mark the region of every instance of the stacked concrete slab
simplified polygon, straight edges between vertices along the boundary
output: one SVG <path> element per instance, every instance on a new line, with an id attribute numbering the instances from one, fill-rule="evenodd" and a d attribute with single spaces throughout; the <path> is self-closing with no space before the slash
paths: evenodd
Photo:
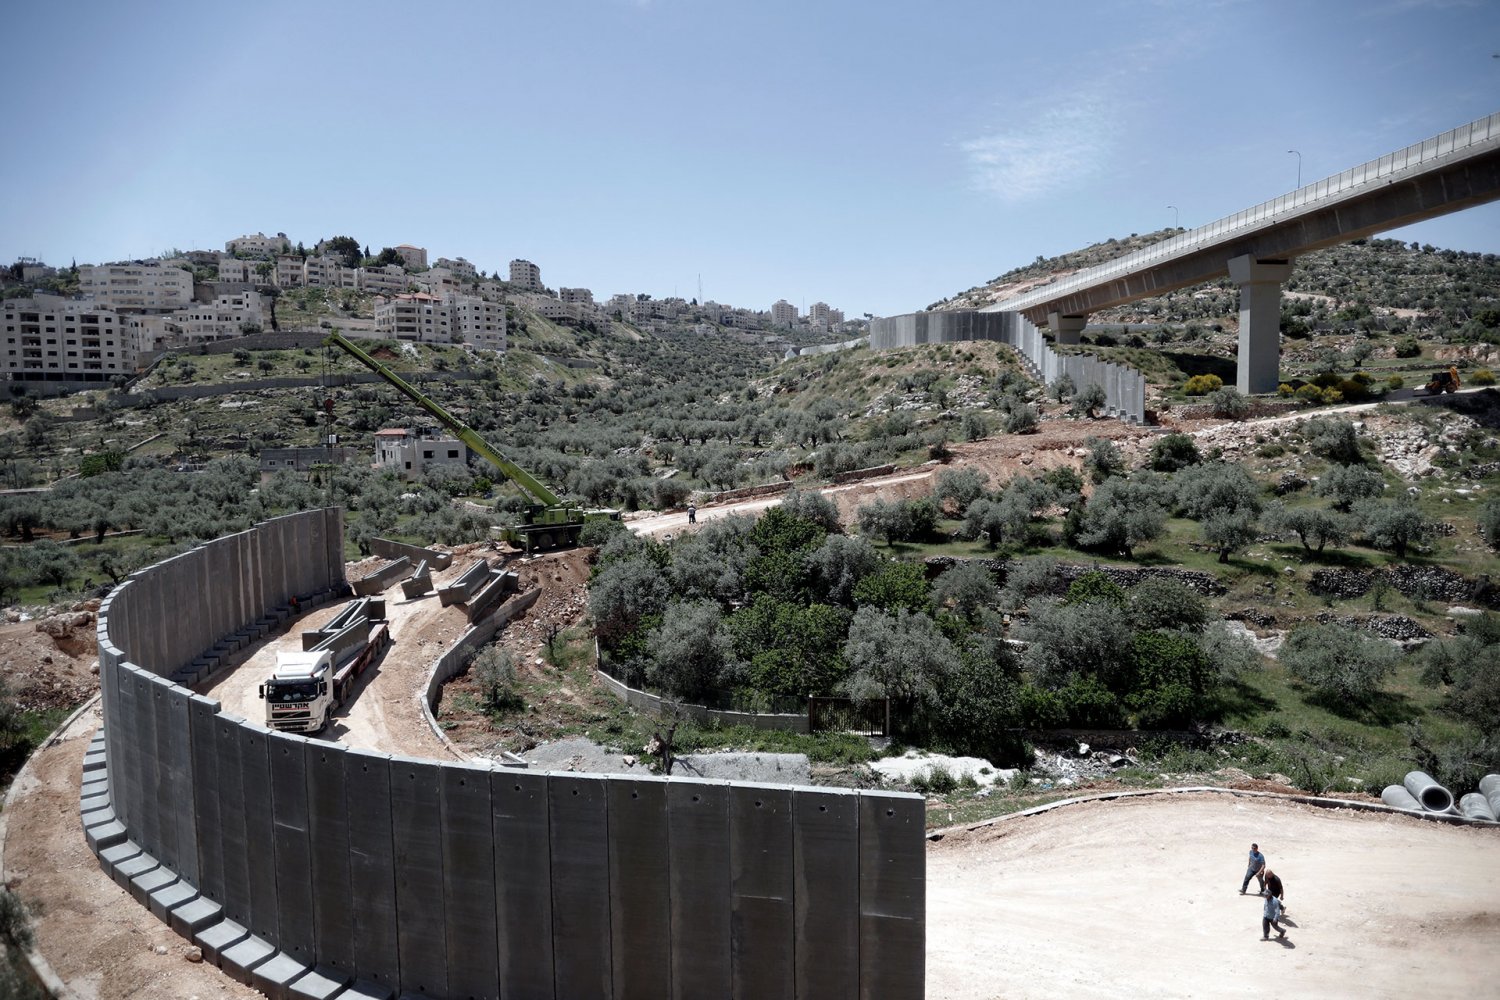
<path id="1" fill-rule="evenodd" d="M 1079 390 L 1095 384 L 1105 391 L 1107 414 L 1136 423 L 1144 422 L 1145 381 L 1142 374 L 1126 366 L 1103 361 L 1091 355 L 1058 354 L 1046 341 L 1039 329 L 1022 314 L 1013 312 L 936 311 L 873 319 L 869 344 L 878 349 L 978 340 L 998 341 L 1015 348 L 1033 376 L 1049 384 L 1065 373 Z"/>
<path id="2" fill-rule="evenodd" d="M 204 652 L 298 596 L 342 588 L 342 513 L 331 508 L 280 518 L 143 570 L 114 591 L 99 610 L 99 640 L 104 729 L 86 756 L 80 806 L 88 839 L 104 870 L 226 971 L 273 997 L 395 997 L 840 996 L 921 997 L 923 985 L 925 883 L 922 799 L 918 796 L 667 779 L 536 773 L 396 757 L 269 731 L 168 680 Z"/>

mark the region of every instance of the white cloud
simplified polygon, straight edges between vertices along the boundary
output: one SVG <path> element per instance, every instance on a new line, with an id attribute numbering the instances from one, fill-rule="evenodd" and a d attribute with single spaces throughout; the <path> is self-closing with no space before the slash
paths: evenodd
<path id="1" fill-rule="evenodd" d="M 1119 130 L 1120 110 L 1111 102 L 1091 93 L 1076 92 L 1055 97 L 1042 105 L 1021 110 L 990 133 L 959 144 L 968 161 L 974 188 L 1006 202 L 1017 203 L 1035 199 L 1070 186 L 1100 170 L 1114 147 Z"/>

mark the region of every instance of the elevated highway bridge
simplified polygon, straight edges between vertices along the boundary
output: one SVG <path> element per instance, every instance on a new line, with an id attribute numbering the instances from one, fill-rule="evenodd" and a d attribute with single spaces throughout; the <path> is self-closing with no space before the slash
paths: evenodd
<path id="1" fill-rule="evenodd" d="M 1279 379 L 1281 283 L 1290 275 L 1292 258 L 1305 253 L 1500 199 L 1500 116 L 1498 112 L 1152 246 L 987 307 L 986 312 L 1019 312 L 1036 325 L 1050 327 L 1059 343 L 1077 343 L 1089 313 L 1229 276 L 1240 288 L 1240 325 L 1237 387 L 1244 393 L 1274 391 Z"/>

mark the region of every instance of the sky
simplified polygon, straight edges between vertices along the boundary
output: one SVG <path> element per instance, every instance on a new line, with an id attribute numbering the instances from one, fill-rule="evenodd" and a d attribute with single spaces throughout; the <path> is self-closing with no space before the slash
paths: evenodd
<path id="1" fill-rule="evenodd" d="M 60 265 L 150 257 L 168 249 L 218 249 L 238 234 L 285 232 L 294 243 L 347 234 L 373 249 L 406 242 L 501 273 L 517 256 L 538 264 L 547 286 L 699 298 L 753 308 L 823 301 L 853 317 L 911 312 L 1031 261 L 1133 233 L 1203 225 L 1296 187 L 1331 174 L 1500 110 L 1500 4 L 1492 0 L 985 0 L 915 4 L 869 0 L 578 0 L 409 3 L 259 0 L 255 4 L 55 2 L 11 9 L 0 86 L 12 108 L 0 151 L 0 262 L 27 255 Z M 1452 249 L 1500 253 L 1500 202 L 1388 234 Z"/>

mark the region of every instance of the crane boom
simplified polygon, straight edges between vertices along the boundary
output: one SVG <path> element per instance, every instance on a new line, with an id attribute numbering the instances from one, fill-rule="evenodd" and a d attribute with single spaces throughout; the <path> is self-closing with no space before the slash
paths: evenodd
<path id="1" fill-rule="evenodd" d="M 538 503 L 551 507 L 567 506 L 563 500 L 519 466 L 505 458 L 475 431 L 386 366 L 335 330 L 327 339 L 341 348 L 429 413 L 468 447 L 486 459 Z"/>

